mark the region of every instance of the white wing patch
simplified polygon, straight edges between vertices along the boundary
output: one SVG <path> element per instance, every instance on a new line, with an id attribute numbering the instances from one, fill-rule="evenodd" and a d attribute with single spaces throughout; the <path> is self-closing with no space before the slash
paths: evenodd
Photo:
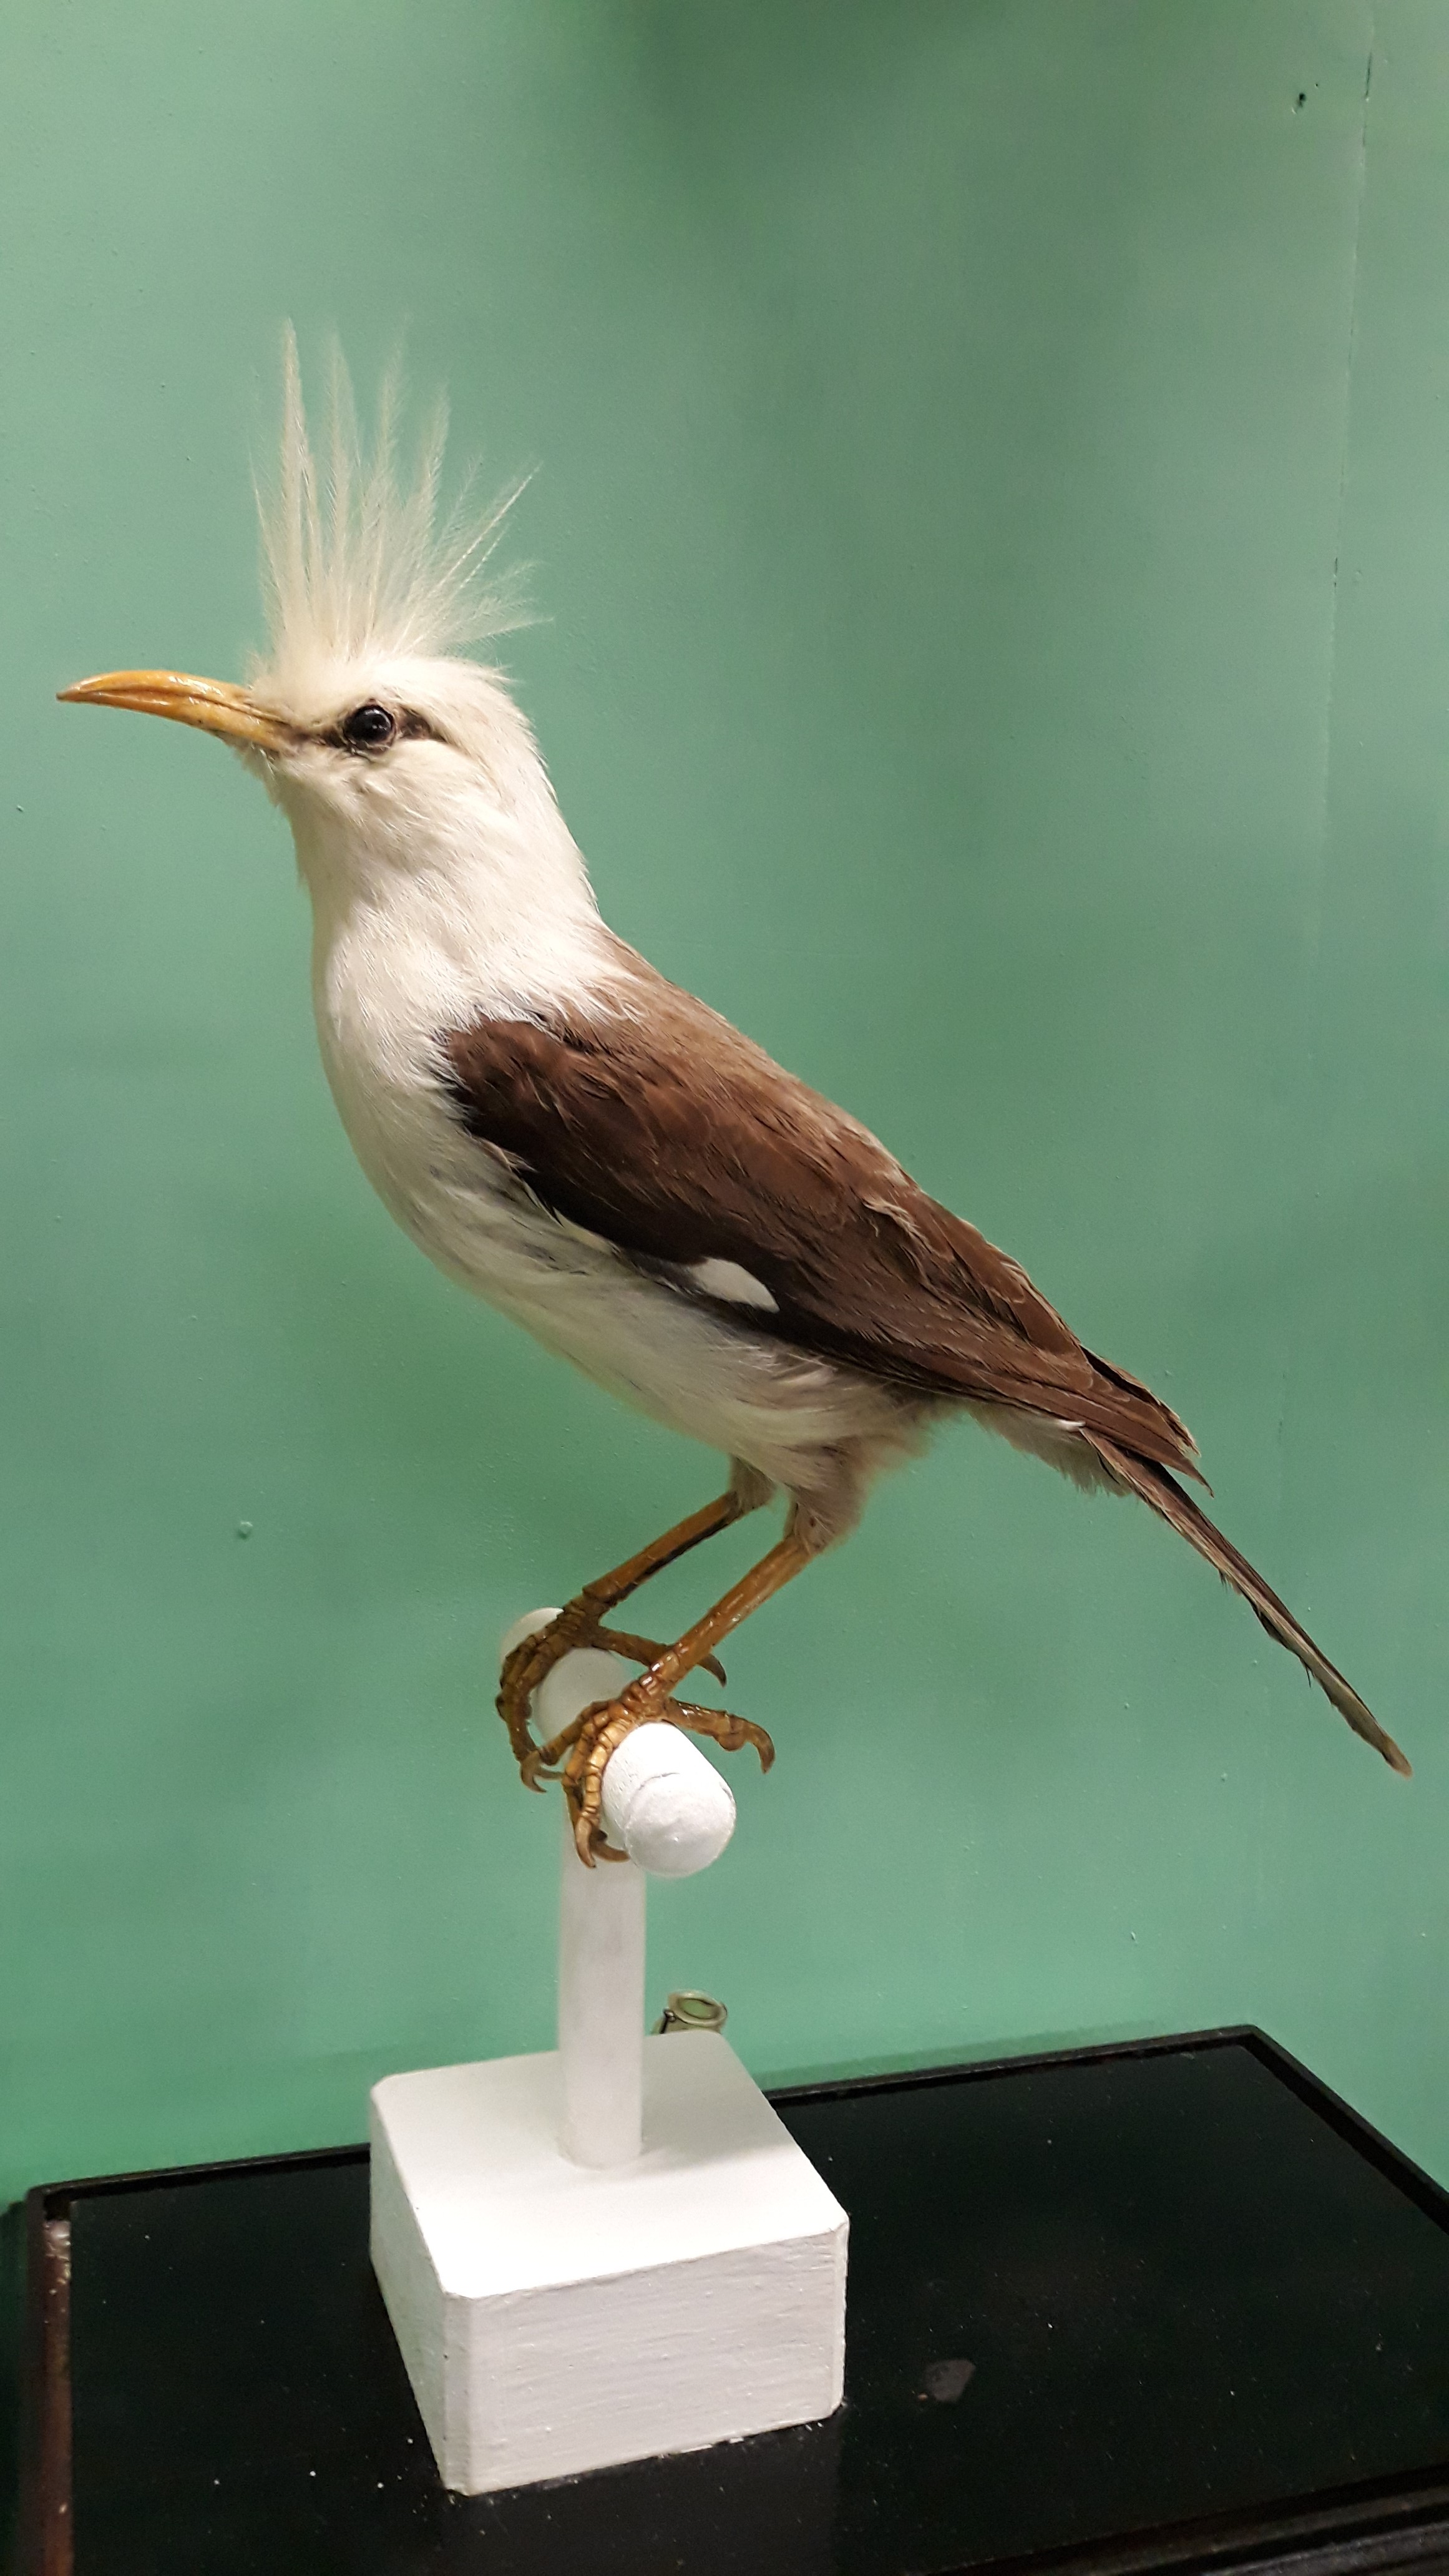
<path id="1" fill-rule="evenodd" d="M 768 1289 L 741 1266 L 727 1259 L 709 1258 L 683 1267 L 680 1275 L 700 1292 L 727 1302 L 771 1312 L 778 1312 L 777 1301 Z"/>

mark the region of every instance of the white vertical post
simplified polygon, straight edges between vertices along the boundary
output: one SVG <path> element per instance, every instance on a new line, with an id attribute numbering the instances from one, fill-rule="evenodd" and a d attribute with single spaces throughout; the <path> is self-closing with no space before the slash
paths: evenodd
<path id="1" fill-rule="evenodd" d="M 577 1857 L 569 1815 L 564 1810 L 561 1864 L 558 2019 L 561 2102 L 560 2144 L 564 2154 L 580 2165 L 603 2168 L 637 2158 L 642 2146 L 642 2082 L 645 2011 L 646 1877 L 635 1861 L 599 1862 L 590 1870 Z"/>
<path id="2" fill-rule="evenodd" d="M 577 1858 L 567 1806 L 563 1805 L 557 2010 L 561 2102 L 560 2145 L 565 2155 L 582 2166 L 603 2167 L 629 2162 L 641 2151 L 646 1917 L 646 1878 L 635 1862 L 598 1862 L 590 1869 Z M 562 1659 L 538 1689 L 535 1713 L 537 1730 L 546 1741 L 589 1706 L 616 1697 L 635 1672 L 621 1657 L 595 1649 L 577 1649 Z M 528 1629 L 545 1625 L 552 1614 L 544 1610 L 510 1633 L 505 1649 Z"/>
<path id="3" fill-rule="evenodd" d="M 558 2025 L 562 2152 L 576 2164 L 597 2168 L 626 2164 L 641 2153 L 647 1869 L 661 1875 L 688 1876 L 717 1858 L 732 1834 L 736 1808 L 728 1785 L 685 1734 L 668 1723 L 651 1723 L 627 1737 L 608 1765 L 604 1782 L 604 1819 L 612 1840 L 633 1856 L 586 1867 L 578 1858 L 566 1807 L 563 1818 L 559 1928 Z M 536 1725 L 548 1740 L 591 1704 L 617 1697 L 634 1673 L 621 1657 L 595 1649 L 577 1649 L 561 1659 L 537 1692 Z M 505 1653 L 556 1614 L 543 1609 L 516 1623 L 502 1642 Z"/>

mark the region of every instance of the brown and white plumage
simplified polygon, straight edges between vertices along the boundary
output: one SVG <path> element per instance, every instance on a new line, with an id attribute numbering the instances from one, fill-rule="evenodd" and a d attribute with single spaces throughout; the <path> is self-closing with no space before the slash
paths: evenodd
<path id="1" fill-rule="evenodd" d="M 785 1071 L 731 1026 L 620 945 L 619 975 L 603 1012 L 546 1023 L 485 1018 L 446 1036 L 451 1091 L 468 1132 L 499 1157 L 550 1213 L 606 1242 L 624 1259 L 747 1333 L 894 1390 L 906 1412 L 958 1406 L 1080 1479 L 1135 1493 L 1190 1542 L 1247 1601 L 1270 1634 L 1296 1654 L 1351 1725 L 1398 1769 L 1404 1760 L 1361 1699 L 1265 1583 L 1184 1492 L 1172 1471 L 1197 1478 L 1195 1445 L 1183 1422 L 1142 1384 L 1085 1349 L 1016 1263 L 919 1188 L 869 1131 Z M 867 1434 L 835 1505 L 849 1510 L 873 1464 Z M 808 1483 L 795 1491 L 807 1511 L 816 1503 Z M 839 1535 L 827 1511 L 822 1536 Z"/>
<path id="2" fill-rule="evenodd" d="M 876 1138 L 617 940 L 603 923 L 528 728 L 497 674 L 446 650 L 498 614 L 474 595 L 494 523 L 429 541 L 437 448 L 400 492 L 387 442 L 366 462 L 338 401 L 329 499 L 315 468 L 292 374 L 281 498 L 268 523 L 273 657 L 244 690 L 160 673 L 114 673 L 68 694 L 174 715 L 232 739 L 288 814 L 314 913 L 314 999 L 324 1066 L 356 1152 L 393 1214 L 441 1266 L 624 1397 L 728 1454 L 735 1482 L 709 1526 L 781 1488 L 792 1504 L 788 1537 L 758 1598 L 853 1524 L 874 1473 L 911 1453 L 945 1413 L 962 1410 L 1083 1482 L 1135 1493 L 1199 1551 L 1395 1770 L 1409 1767 L 1358 1695 L 1177 1481 L 1196 1476 L 1194 1443 L 1174 1413 L 1130 1375 L 1086 1350 L 1017 1264 L 918 1187 Z M 650 1666 L 623 1715 L 679 1714 L 672 1686 L 755 1601 L 742 1592 Z M 564 1767 L 581 1815 L 581 1849 L 598 1840 L 582 1774 L 624 1720 L 616 1710 L 579 1738 Z M 610 1602 L 709 1530 L 620 1568 Z M 504 1708 L 530 1778 L 523 1702 Z"/>

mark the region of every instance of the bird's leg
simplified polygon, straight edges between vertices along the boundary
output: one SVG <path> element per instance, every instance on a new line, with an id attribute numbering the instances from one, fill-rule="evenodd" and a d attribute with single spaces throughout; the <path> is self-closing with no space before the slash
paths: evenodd
<path id="1" fill-rule="evenodd" d="M 601 1647 L 650 1667 L 664 1650 L 656 1641 L 603 1627 L 603 1618 L 650 1578 L 766 1500 L 769 1487 L 738 1470 L 729 1489 L 617 1567 L 585 1586 L 542 1631 L 520 1642 L 503 1662 L 496 1705 L 527 1786 L 538 1786 L 537 1774 L 542 1758 L 530 1732 L 531 1700 L 542 1682 L 564 1655 L 578 1647 Z M 723 1682 L 723 1670 L 707 1652 L 700 1659 Z"/>
<path id="2" fill-rule="evenodd" d="M 672 1699 L 674 1684 L 705 1661 L 714 1647 L 804 1568 L 815 1551 L 791 1530 L 679 1640 L 653 1658 L 645 1672 L 614 1701 L 596 1704 L 540 1751 L 539 1765 L 550 1765 L 566 1753 L 561 1776 L 580 1858 L 588 1865 L 609 1849 L 601 1821 L 603 1771 L 617 1747 L 637 1725 L 666 1719 L 711 1736 L 728 1751 L 750 1742 L 759 1753 L 762 1769 L 769 1769 L 775 1753 L 766 1731 L 727 1713 Z"/>

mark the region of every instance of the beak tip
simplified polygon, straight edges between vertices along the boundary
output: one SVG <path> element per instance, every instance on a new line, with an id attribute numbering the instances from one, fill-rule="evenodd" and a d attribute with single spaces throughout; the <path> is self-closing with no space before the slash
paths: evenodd
<path id="1" fill-rule="evenodd" d="M 56 693 L 58 701 L 110 706 L 169 717 L 235 743 L 272 753 L 285 749 L 291 737 L 284 720 L 257 705 L 246 689 L 167 670 L 108 672 L 73 684 Z"/>

